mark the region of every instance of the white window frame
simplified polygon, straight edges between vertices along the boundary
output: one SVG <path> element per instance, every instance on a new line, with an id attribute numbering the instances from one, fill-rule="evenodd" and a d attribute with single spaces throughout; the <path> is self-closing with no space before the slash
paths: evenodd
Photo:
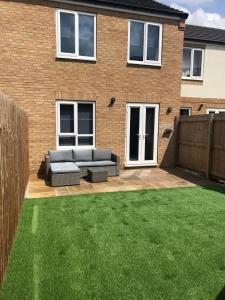
<path id="1" fill-rule="evenodd" d="M 129 21 L 128 19 L 128 43 L 127 60 L 129 64 L 147 65 L 154 66 L 162 66 L 162 41 L 163 29 L 163 25 L 159 23 L 148 22 L 144 21 L 130 19 Z M 140 61 L 130 60 L 130 34 L 131 22 L 141 23 L 144 24 L 144 32 L 143 57 L 143 61 Z M 147 49 L 148 29 L 148 25 L 158 26 L 159 28 L 159 57 L 158 61 L 147 60 Z"/>
<path id="2" fill-rule="evenodd" d="M 210 108 L 208 109 L 207 110 L 207 114 L 211 113 L 209 112 L 214 112 L 215 114 L 224 113 L 225 113 L 225 109 L 215 108 Z"/>
<path id="3" fill-rule="evenodd" d="M 58 58 L 75 59 L 81 60 L 96 61 L 96 14 L 87 13 L 74 11 L 61 9 L 57 9 L 56 12 L 56 47 L 57 52 L 56 54 Z M 80 56 L 79 53 L 79 15 L 83 15 L 90 16 L 94 17 L 94 56 L 92 57 L 84 56 Z M 69 53 L 61 52 L 61 47 L 60 18 L 60 13 L 68 13 L 74 15 L 75 21 L 75 53 Z"/>
<path id="4" fill-rule="evenodd" d="M 56 143 L 57 149 L 94 149 L 96 146 L 96 134 L 95 136 L 96 128 L 95 130 L 96 124 L 96 120 L 95 116 L 96 106 L 95 102 L 91 101 L 57 101 L 56 104 Z M 93 134 L 78 134 L 78 104 L 92 104 L 93 106 Z M 66 104 L 73 105 L 74 107 L 74 133 L 61 133 L 60 130 L 60 105 L 62 104 Z M 60 146 L 59 143 L 59 137 L 75 137 L 76 145 L 74 146 Z M 93 137 L 93 145 L 83 145 L 79 146 L 78 143 L 78 137 Z"/>
<path id="5" fill-rule="evenodd" d="M 192 108 L 190 107 L 180 107 L 180 111 L 183 110 L 188 110 L 189 112 L 189 116 L 193 115 L 192 114 Z"/>
<path id="6" fill-rule="evenodd" d="M 189 80 L 198 80 L 202 81 L 204 78 L 204 66 L 205 54 L 205 50 L 201 48 L 185 47 L 183 48 L 186 49 L 191 49 L 191 66 L 190 73 L 191 73 L 190 77 L 186 76 L 183 76 L 183 68 L 182 71 L 182 79 Z M 194 62 L 194 52 L 197 51 L 201 51 L 202 53 L 202 59 L 201 72 L 201 76 L 193 76 Z"/>

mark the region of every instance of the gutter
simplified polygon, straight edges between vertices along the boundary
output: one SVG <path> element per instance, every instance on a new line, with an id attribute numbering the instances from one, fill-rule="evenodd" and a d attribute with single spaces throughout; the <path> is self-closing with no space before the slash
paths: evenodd
<path id="1" fill-rule="evenodd" d="M 204 39 L 190 38 L 185 37 L 184 40 L 184 41 L 196 43 L 210 44 L 225 45 L 225 41 L 216 41 Z"/>
<path id="2" fill-rule="evenodd" d="M 168 19 L 176 20 L 187 19 L 188 15 L 189 14 L 181 13 L 176 13 L 153 9 L 142 9 L 136 6 L 131 6 L 120 4 L 118 5 L 110 3 L 108 5 L 96 4 L 92 4 L 87 1 L 85 2 L 78 1 L 62 0 L 49 0 L 50 2 L 54 2 L 59 3 L 82 6 L 87 7 L 103 9 L 113 11 L 129 13 L 140 15 L 150 16 Z"/>

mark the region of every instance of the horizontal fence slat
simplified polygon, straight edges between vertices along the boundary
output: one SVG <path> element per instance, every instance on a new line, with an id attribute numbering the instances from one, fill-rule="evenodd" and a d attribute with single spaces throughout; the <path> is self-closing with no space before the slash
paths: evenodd
<path id="1" fill-rule="evenodd" d="M 182 141 L 177 142 L 181 145 L 188 146 L 197 147 L 201 148 L 205 148 L 208 146 L 206 144 L 202 143 L 196 143 L 198 142 L 194 143 L 196 142 Z"/>

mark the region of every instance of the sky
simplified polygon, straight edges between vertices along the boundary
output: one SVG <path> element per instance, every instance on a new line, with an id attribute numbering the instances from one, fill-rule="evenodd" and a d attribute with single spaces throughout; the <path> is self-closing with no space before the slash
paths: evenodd
<path id="1" fill-rule="evenodd" d="M 189 13 L 189 17 L 186 23 L 197 25 L 225 29 L 225 0 L 157 0 L 157 1 L 171 6 Z"/>

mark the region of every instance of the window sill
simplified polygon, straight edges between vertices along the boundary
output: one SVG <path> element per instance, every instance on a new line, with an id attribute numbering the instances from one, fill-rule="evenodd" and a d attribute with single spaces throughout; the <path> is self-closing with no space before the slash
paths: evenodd
<path id="1" fill-rule="evenodd" d="M 93 57 L 89 57 L 77 56 L 78 57 L 63 55 L 57 55 L 56 59 L 68 60 L 75 61 L 86 61 L 95 62 L 98 60 L 95 57 L 91 58 Z"/>
<path id="2" fill-rule="evenodd" d="M 203 80 L 203 78 L 189 77 L 182 77 L 182 80 L 187 81 L 197 81 L 202 82 Z"/>
<path id="3" fill-rule="evenodd" d="M 159 62 L 146 62 L 136 61 L 128 60 L 127 64 L 130 65 L 139 65 L 143 66 L 156 67 L 162 67 L 162 64 Z"/>

